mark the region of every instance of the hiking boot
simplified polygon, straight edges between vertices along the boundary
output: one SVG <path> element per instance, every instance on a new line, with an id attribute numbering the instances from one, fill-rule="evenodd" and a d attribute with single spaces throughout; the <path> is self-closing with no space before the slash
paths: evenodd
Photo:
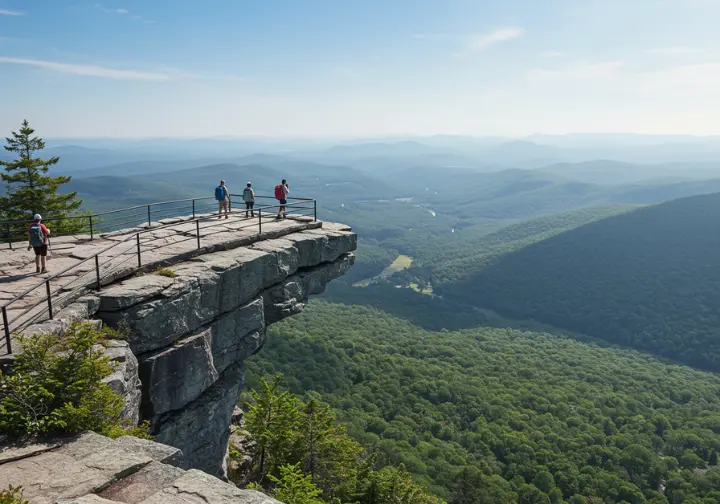
<path id="1" fill-rule="evenodd" d="M 227 215 L 225 215 L 225 219 L 228 219 L 230 217 Z"/>
<path id="2" fill-rule="evenodd" d="M 40 267 L 36 267 L 36 272 L 37 274 L 41 273 L 41 271 Z"/>
<path id="3" fill-rule="evenodd" d="M 43 268 L 41 272 L 43 274 L 48 273 L 48 272 L 47 268 Z"/>

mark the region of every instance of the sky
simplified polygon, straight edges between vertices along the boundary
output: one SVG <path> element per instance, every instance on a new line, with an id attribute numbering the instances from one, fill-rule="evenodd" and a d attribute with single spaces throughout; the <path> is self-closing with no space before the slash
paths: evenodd
<path id="1" fill-rule="evenodd" d="M 44 137 L 206 137 L 210 136 L 333 137 L 453 134 L 481 136 L 523 136 L 537 133 L 624 132 L 710 135 L 720 133 L 720 0 L 101 0 L 0 0 L 0 129 L 4 137 L 25 119 Z"/>

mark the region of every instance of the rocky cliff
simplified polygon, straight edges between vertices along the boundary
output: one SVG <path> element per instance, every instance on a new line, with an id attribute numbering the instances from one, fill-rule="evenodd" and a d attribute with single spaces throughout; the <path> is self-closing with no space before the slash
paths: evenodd
<path id="1" fill-rule="evenodd" d="M 228 438 L 231 416 L 243 385 L 245 360 L 263 346 L 268 325 L 302 310 L 309 295 L 321 293 L 329 281 L 343 274 L 353 264 L 357 238 L 348 227 L 324 222 L 321 227 L 295 232 L 278 238 L 259 241 L 247 246 L 205 254 L 171 266 L 169 276 L 154 274 L 140 275 L 110 286 L 67 307 L 53 321 L 31 327 L 28 331 L 61 331 L 71 320 L 88 319 L 127 329 L 128 342 L 111 342 L 106 351 L 116 365 L 116 372 L 107 380 L 126 400 L 126 416 L 134 422 L 147 419 L 157 441 L 182 450 L 183 456 L 178 465 L 185 469 L 197 469 L 222 478 L 226 475 Z"/>

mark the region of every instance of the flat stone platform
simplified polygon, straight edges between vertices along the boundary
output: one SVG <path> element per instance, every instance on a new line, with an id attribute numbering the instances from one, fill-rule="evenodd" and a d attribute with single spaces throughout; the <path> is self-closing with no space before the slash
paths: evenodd
<path id="1" fill-rule="evenodd" d="M 35 272 L 35 259 L 32 251 L 28 251 L 26 242 L 14 243 L 12 250 L 7 246 L 0 253 L 0 307 L 34 287 L 40 286 L 6 308 L 12 334 L 31 324 L 48 319 L 47 288 L 41 283 L 50 277 L 51 297 L 54 313 L 78 297 L 80 291 L 89 291 L 97 287 L 97 270 L 94 256 L 99 254 L 97 261 L 102 285 L 106 285 L 139 272 L 146 272 L 199 255 L 219 250 L 248 246 L 258 241 L 275 238 L 308 229 L 321 228 L 324 224 L 307 216 L 290 215 L 285 219 L 277 220 L 274 215 L 263 216 L 261 224 L 258 217 L 245 218 L 245 211 L 232 212 L 229 218 L 218 219 L 216 215 L 196 216 L 197 222 L 191 216 L 168 219 L 134 228 L 121 230 L 100 235 L 91 240 L 89 236 L 82 235 L 51 238 L 47 264 L 49 272 L 41 275 Z M 5 336 L 0 319 L 0 355 L 6 354 Z M 138 262 L 138 246 L 140 251 L 140 266 Z"/>

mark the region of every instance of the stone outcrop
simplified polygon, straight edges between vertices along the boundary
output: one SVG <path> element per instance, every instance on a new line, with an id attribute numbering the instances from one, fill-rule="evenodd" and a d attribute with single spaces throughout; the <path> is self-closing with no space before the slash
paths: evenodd
<path id="1" fill-rule="evenodd" d="M 24 498 L 32 504 L 100 504 L 104 503 L 147 504 L 281 504 L 260 492 L 240 489 L 198 470 L 186 471 L 178 467 L 182 461 L 182 454 L 180 450 L 155 442 L 129 437 L 122 437 L 114 440 L 92 433 L 85 433 L 69 439 L 58 439 L 37 445 L 0 448 L 0 485 L 4 487 L 8 484 L 22 487 Z"/>
<path id="2" fill-rule="evenodd" d="M 125 416 L 131 423 L 149 419 L 155 440 L 182 451 L 183 457 L 150 449 L 145 442 L 122 439 L 112 441 L 89 434 L 72 443 L 31 449 L 32 457 L 10 462 L 0 454 L 0 483 L 10 482 L 34 489 L 32 502 L 52 502 L 50 495 L 75 499 L 67 502 L 104 502 L 100 499 L 131 503 L 189 502 L 268 503 L 277 502 L 257 493 L 241 493 L 211 477 L 226 478 L 229 429 L 233 413 L 244 383 L 244 361 L 264 345 L 267 326 L 302 310 L 310 295 L 322 293 L 327 283 L 344 273 L 353 263 L 357 239 L 347 226 L 325 223 L 321 226 L 227 250 L 219 250 L 172 265 L 173 277 L 150 274 L 135 276 L 78 300 L 58 313 L 55 320 L 28 327 L 26 332 L 62 332 L 72 321 L 85 319 L 127 329 L 127 341 L 109 341 L 104 348 L 116 368 L 106 382 L 125 398 Z M 36 483 L 22 476 L 22 469 L 45 468 L 49 472 Z M 86 448 L 91 441 L 97 444 L 97 456 Z"/>
<path id="3" fill-rule="evenodd" d="M 328 226 L 324 223 L 323 228 L 303 231 L 275 239 L 258 242 L 251 246 L 204 255 L 173 266 L 174 278 L 149 275 L 135 277 L 103 290 L 99 296 L 99 307 L 94 316 L 108 324 L 127 327 L 130 347 L 138 360 L 142 385 L 141 418 L 150 420 L 153 434 L 158 441 L 183 449 L 185 468 L 196 468 L 224 478 L 230 418 L 243 384 L 243 362 L 262 347 L 267 326 L 302 310 L 309 295 L 321 293 L 328 282 L 344 273 L 353 264 L 356 235 L 339 226 Z"/>

